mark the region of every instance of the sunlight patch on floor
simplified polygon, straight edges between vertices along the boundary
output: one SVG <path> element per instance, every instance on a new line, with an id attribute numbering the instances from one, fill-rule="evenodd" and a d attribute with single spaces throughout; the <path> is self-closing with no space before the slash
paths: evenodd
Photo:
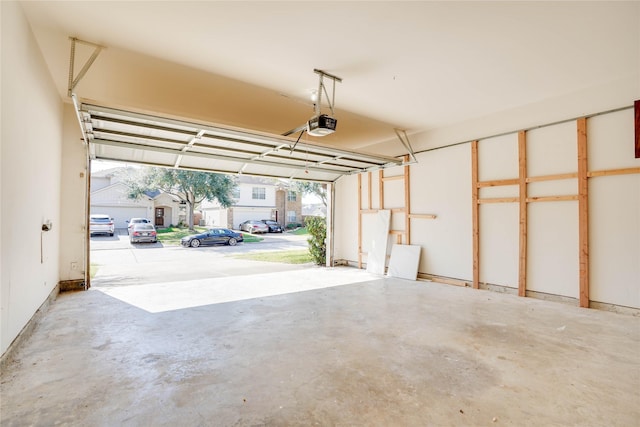
<path id="1" fill-rule="evenodd" d="M 382 278 L 354 268 L 315 268 L 281 272 L 186 281 L 110 287 L 106 284 L 93 289 L 149 312 L 155 313 L 214 304 L 307 291 L 380 279 Z"/>

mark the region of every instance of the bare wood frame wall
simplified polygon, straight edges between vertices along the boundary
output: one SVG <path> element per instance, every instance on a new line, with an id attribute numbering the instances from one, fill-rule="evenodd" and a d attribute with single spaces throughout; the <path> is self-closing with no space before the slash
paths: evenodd
<path id="1" fill-rule="evenodd" d="M 410 164 L 408 164 L 409 156 L 405 154 L 404 159 L 403 174 L 397 175 L 385 176 L 382 169 L 378 171 L 379 208 L 372 208 L 372 172 L 367 172 L 367 177 L 368 183 L 366 208 L 363 208 L 362 197 L 362 178 L 363 174 L 358 174 L 358 268 L 363 268 L 363 257 L 368 254 L 362 250 L 362 216 L 368 214 L 373 214 L 385 208 L 384 201 L 384 184 L 391 181 L 402 180 L 404 191 L 404 206 L 391 208 L 391 215 L 404 215 L 404 230 L 398 230 L 390 229 L 389 235 L 396 235 L 396 243 L 410 245 L 411 225 L 411 220 L 416 219 L 435 219 L 437 215 L 431 214 L 424 214 L 412 213 L 410 207 Z"/>
<path id="2" fill-rule="evenodd" d="M 519 178 L 488 181 L 479 181 L 478 160 L 478 140 L 471 142 L 472 176 L 472 193 L 473 265 L 473 288 L 478 289 L 480 285 L 480 205 L 484 203 L 519 203 L 519 252 L 518 295 L 525 297 L 527 292 L 527 232 L 528 226 L 527 207 L 529 203 L 555 201 L 578 201 L 579 221 L 579 303 L 581 307 L 589 307 L 589 259 L 588 180 L 595 177 L 628 174 L 640 174 L 640 168 L 629 168 L 595 171 L 588 171 L 587 144 L 587 118 L 583 117 L 576 120 L 577 140 L 577 173 L 557 174 L 531 177 L 527 176 L 526 131 L 518 131 L 518 150 L 519 172 Z M 560 195 L 537 197 L 528 197 L 527 190 L 527 184 L 534 182 L 562 180 L 578 178 L 578 194 Z M 479 198 L 479 190 L 484 187 L 503 186 L 518 185 L 519 191 L 518 197 L 485 198 Z"/>
<path id="3" fill-rule="evenodd" d="M 479 180 L 479 140 L 471 141 L 472 228 L 473 277 L 471 286 L 476 289 L 480 288 L 480 205 L 490 203 L 519 203 L 519 250 L 518 273 L 518 296 L 527 297 L 528 221 L 528 207 L 529 203 L 546 202 L 578 201 L 579 297 L 579 306 L 590 307 L 589 262 L 589 180 L 596 177 L 631 174 L 640 174 L 640 167 L 589 171 L 588 165 L 587 126 L 588 117 L 575 119 L 576 128 L 577 160 L 577 172 L 536 176 L 528 176 L 527 165 L 527 131 L 518 131 L 518 178 L 484 181 Z M 391 215 L 404 214 L 404 230 L 390 230 L 390 235 L 396 235 L 398 244 L 411 244 L 411 219 L 435 219 L 436 215 L 411 213 L 410 168 L 406 155 L 403 174 L 386 176 L 383 169 L 378 171 L 379 206 L 374 209 L 372 198 L 373 172 L 367 172 L 368 187 L 366 197 L 366 206 L 363 207 L 362 174 L 358 174 L 358 268 L 363 268 L 363 256 L 368 255 L 363 250 L 363 215 L 377 213 L 379 209 L 384 209 L 384 184 L 391 181 L 404 180 L 404 206 L 391 208 Z M 537 182 L 566 180 L 578 179 L 578 194 L 563 194 L 544 196 L 528 197 L 528 184 Z M 518 197 L 507 197 L 480 198 L 480 189 L 497 186 L 518 186 Z M 466 284 L 458 280 L 449 280 L 423 272 L 418 275 L 458 286 Z"/>

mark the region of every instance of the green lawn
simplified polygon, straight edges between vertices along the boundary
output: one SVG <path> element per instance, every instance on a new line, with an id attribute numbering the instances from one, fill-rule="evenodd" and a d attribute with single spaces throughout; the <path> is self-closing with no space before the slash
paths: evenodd
<path id="1" fill-rule="evenodd" d="M 90 266 L 90 278 L 94 278 L 100 266 L 99 264 L 91 263 Z"/>
<path id="2" fill-rule="evenodd" d="M 166 245 L 179 245 L 181 238 L 189 235 L 201 233 L 207 230 L 207 227 L 200 227 L 195 227 L 195 232 L 190 231 L 186 228 L 181 228 L 173 227 L 158 229 L 157 234 L 158 241 Z M 261 242 L 264 238 L 242 232 L 245 243 Z"/>
<path id="3" fill-rule="evenodd" d="M 293 231 L 289 232 L 290 234 L 299 235 L 304 235 L 308 234 L 307 228 L 306 227 L 302 227 L 302 228 L 297 229 Z"/>
<path id="4" fill-rule="evenodd" d="M 304 264 L 313 262 L 310 255 L 309 251 L 305 249 L 301 250 L 281 251 L 258 252 L 250 254 L 236 255 L 232 258 L 260 261 L 294 264 Z"/>

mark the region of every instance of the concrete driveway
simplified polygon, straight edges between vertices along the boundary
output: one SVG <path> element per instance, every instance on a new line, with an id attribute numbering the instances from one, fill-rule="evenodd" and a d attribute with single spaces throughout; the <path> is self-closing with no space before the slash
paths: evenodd
<path id="1" fill-rule="evenodd" d="M 285 233 L 281 234 L 266 234 L 263 241 L 255 243 L 241 243 L 233 247 L 220 245 L 196 248 L 187 248 L 165 245 L 159 242 L 154 244 L 148 243 L 130 244 L 126 230 L 118 230 L 114 236 L 92 236 L 90 262 L 99 266 L 97 274 L 91 281 L 91 286 L 120 286 L 192 280 L 297 270 L 308 266 L 264 262 L 236 259 L 235 255 L 254 252 L 296 250 L 308 248 L 307 236 L 298 236 Z"/>

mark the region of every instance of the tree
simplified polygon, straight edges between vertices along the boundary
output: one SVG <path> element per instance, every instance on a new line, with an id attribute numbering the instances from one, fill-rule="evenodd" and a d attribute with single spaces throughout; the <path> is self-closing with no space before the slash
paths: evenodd
<path id="1" fill-rule="evenodd" d="M 304 194 L 311 194 L 315 195 L 320 198 L 325 207 L 327 206 L 327 188 L 326 184 L 321 184 L 316 182 L 296 181 L 294 185 L 297 190 L 298 191 Z"/>
<path id="2" fill-rule="evenodd" d="M 152 167 L 140 168 L 137 174 L 131 174 L 123 179 L 130 189 L 129 197 L 135 199 L 139 198 L 146 192 L 159 190 L 177 197 L 186 204 L 189 230 L 194 230 L 193 212 L 195 207 L 205 199 L 216 200 L 224 207 L 229 207 L 234 203 L 232 192 L 237 184 L 231 176 L 212 173 L 175 169 Z"/>

